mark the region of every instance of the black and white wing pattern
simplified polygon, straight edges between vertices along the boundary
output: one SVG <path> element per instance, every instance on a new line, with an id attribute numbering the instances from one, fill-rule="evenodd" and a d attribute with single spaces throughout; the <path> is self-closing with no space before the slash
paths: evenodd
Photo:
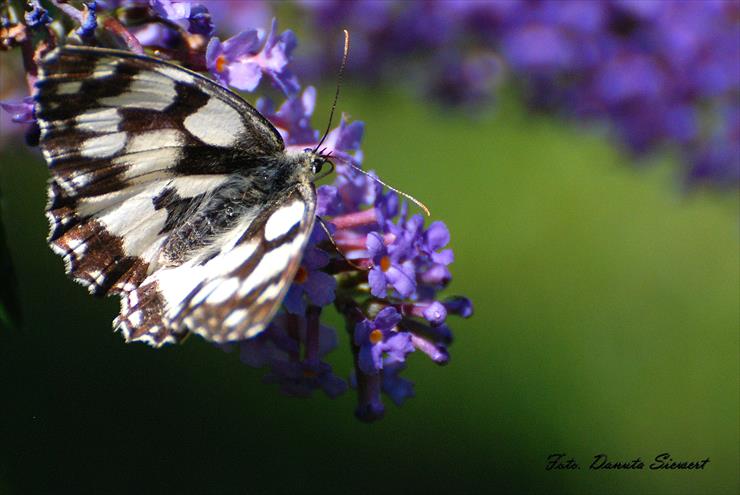
<path id="1" fill-rule="evenodd" d="M 309 181 L 282 181 L 279 188 L 268 172 L 285 157 L 284 143 L 274 127 L 242 98 L 202 76 L 161 60 L 121 51 L 86 47 L 61 47 L 46 56 L 40 67 L 36 114 L 41 130 L 40 145 L 51 171 L 47 212 L 51 228 L 49 239 L 52 249 L 65 259 L 66 272 L 96 295 L 113 294 L 121 296 L 121 313 L 114 323 L 128 340 L 142 340 L 154 345 L 178 341 L 190 330 L 218 342 L 250 337 L 263 329 L 275 313 L 299 265 L 315 216 L 315 192 Z"/>

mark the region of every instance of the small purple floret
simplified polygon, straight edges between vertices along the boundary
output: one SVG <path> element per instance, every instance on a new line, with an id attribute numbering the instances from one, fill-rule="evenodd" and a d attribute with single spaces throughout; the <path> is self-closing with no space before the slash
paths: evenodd
<path id="1" fill-rule="evenodd" d="M 92 37 L 97 26 L 97 10 L 98 6 L 96 0 L 85 4 L 86 8 L 86 13 L 83 17 L 83 20 L 80 26 L 75 32 L 83 39 Z"/>
<path id="2" fill-rule="evenodd" d="M 32 96 L 27 96 L 21 101 L 0 101 L 0 108 L 12 115 L 12 121 L 17 123 L 26 124 L 35 122 L 34 111 L 34 100 Z"/>
<path id="3" fill-rule="evenodd" d="M 323 307 L 332 303 L 335 296 L 336 280 L 330 275 L 321 270 L 329 263 L 329 255 L 324 251 L 315 247 L 315 242 L 309 244 L 305 250 L 299 271 L 283 302 L 288 311 L 295 314 L 305 314 L 306 300 L 315 306 Z M 318 234 L 323 234 L 322 230 L 314 230 L 313 238 L 320 238 Z"/>
<path id="4" fill-rule="evenodd" d="M 52 18 L 48 15 L 48 11 L 41 6 L 38 0 L 31 0 L 29 3 L 33 9 L 25 14 L 25 19 L 28 26 L 32 28 L 44 27 L 52 22 Z"/>
<path id="5" fill-rule="evenodd" d="M 206 51 L 206 64 L 210 72 L 222 83 L 246 91 L 254 91 L 261 80 L 263 74 L 271 78 L 273 84 L 287 96 L 291 96 L 299 92 L 300 87 L 297 79 L 287 67 L 290 55 L 296 44 L 295 34 L 288 30 L 277 36 L 277 21 L 273 20 L 271 30 L 266 37 L 259 31 L 255 29 L 243 31 L 222 43 L 218 37 L 211 38 Z"/>
<path id="6" fill-rule="evenodd" d="M 371 232 L 367 237 L 367 249 L 374 265 L 368 275 L 368 281 L 373 295 L 382 298 L 386 296 L 388 284 L 392 286 L 402 297 L 409 297 L 416 290 L 415 272 L 412 264 L 408 261 L 403 261 L 405 250 L 399 245 L 387 247 L 382 236 L 376 232 Z"/>
<path id="7" fill-rule="evenodd" d="M 305 147 L 317 142 L 319 138 L 319 133 L 313 127 L 310 120 L 315 107 L 316 91 L 314 87 L 308 86 L 301 95 L 296 94 L 291 96 L 276 110 L 272 101 L 268 98 L 260 98 L 256 105 L 258 110 L 273 123 L 281 134 L 287 145 L 292 146 Z"/>
<path id="8" fill-rule="evenodd" d="M 414 350 L 411 340 L 411 335 L 407 332 L 401 332 L 394 329 L 402 318 L 395 308 L 387 307 L 380 311 L 374 320 L 365 319 L 355 326 L 354 343 L 359 347 L 358 364 L 363 373 L 370 375 L 378 373 L 383 367 L 384 362 L 392 363 L 405 361 L 406 355 Z"/>

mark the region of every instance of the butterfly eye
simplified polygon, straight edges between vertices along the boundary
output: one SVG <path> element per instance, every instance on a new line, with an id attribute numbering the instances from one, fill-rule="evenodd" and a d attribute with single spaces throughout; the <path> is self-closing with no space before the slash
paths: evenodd
<path id="1" fill-rule="evenodd" d="M 322 169 L 323 165 L 325 162 L 324 158 L 316 157 L 314 158 L 313 158 L 311 163 L 313 172 L 314 175 L 319 174 Z"/>

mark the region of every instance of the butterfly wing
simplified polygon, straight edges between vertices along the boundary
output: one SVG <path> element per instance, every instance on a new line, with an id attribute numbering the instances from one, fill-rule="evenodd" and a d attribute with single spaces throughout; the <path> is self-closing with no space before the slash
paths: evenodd
<path id="1" fill-rule="evenodd" d="M 129 307 L 138 287 L 161 267 L 161 248 L 167 241 L 172 224 L 196 210 L 208 196 L 224 184 L 235 170 L 248 170 L 257 157 L 281 153 L 285 146 L 278 132 L 263 116 L 237 95 L 199 75 L 162 60 L 121 51 L 84 47 L 59 47 L 42 61 L 39 76 L 36 114 L 41 130 L 40 145 L 51 171 L 47 212 L 51 227 L 49 239 L 52 249 L 64 258 L 67 272 L 95 294 L 119 294 Z M 135 340 L 146 333 L 153 344 L 176 340 L 185 330 L 171 326 L 163 315 L 165 302 L 153 300 L 139 326 L 133 325 L 127 337 Z"/>
<path id="2" fill-rule="evenodd" d="M 234 228 L 224 232 L 215 244 L 219 249 L 194 258 L 178 266 L 160 269 L 152 274 L 135 290 L 123 298 L 121 315 L 116 322 L 129 338 L 156 342 L 163 325 L 179 333 L 187 329 L 215 342 L 225 342 L 252 337 L 264 329 L 276 312 L 298 269 L 304 249 L 314 224 L 316 203 L 315 191 L 310 184 L 301 184 L 290 193 L 277 197 L 262 208 L 254 218 L 245 217 Z"/>

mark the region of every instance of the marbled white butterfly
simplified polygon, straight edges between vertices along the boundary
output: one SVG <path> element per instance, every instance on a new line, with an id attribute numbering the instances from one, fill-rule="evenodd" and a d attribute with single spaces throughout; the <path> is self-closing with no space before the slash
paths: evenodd
<path id="1" fill-rule="evenodd" d="M 328 158 L 315 150 L 287 152 L 281 136 L 265 117 L 238 95 L 200 75 L 159 59 L 116 50 L 70 46 L 57 48 L 44 58 L 39 71 L 36 115 L 41 129 L 40 145 L 51 171 L 47 212 L 51 227 L 49 241 L 54 251 L 64 258 L 67 272 L 96 295 L 120 295 L 122 309 L 114 324 L 128 340 L 145 341 L 155 346 L 180 340 L 190 331 L 218 343 L 251 337 L 263 330 L 275 314 L 297 270 L 315 220 L 316 194 L 312 181 Z"/>

